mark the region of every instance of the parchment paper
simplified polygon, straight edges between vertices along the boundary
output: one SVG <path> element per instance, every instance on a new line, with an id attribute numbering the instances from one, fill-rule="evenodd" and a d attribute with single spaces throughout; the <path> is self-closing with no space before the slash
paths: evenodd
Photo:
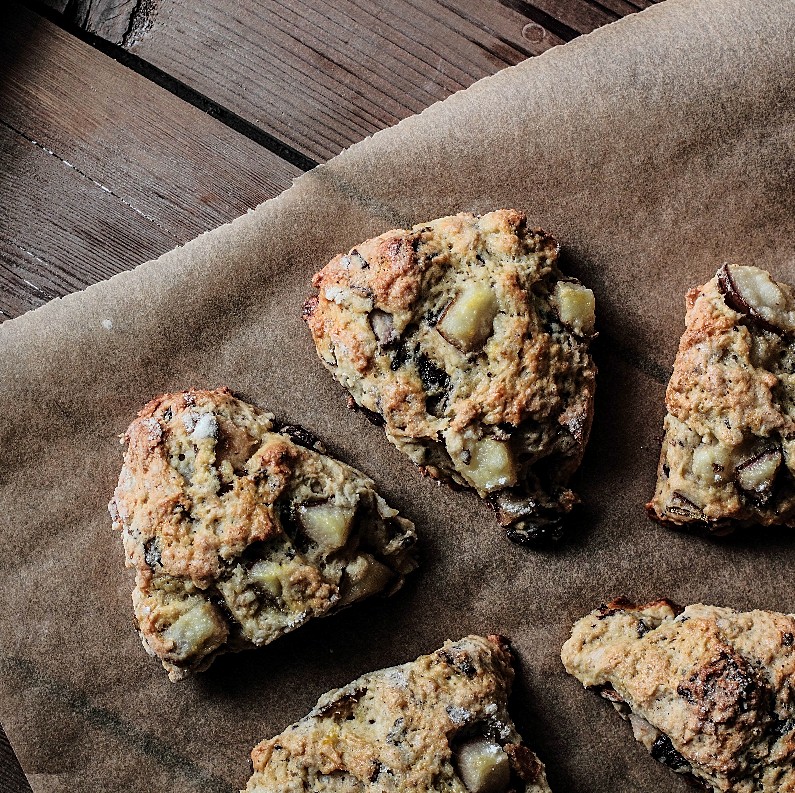
<path id="1" fill-rule="evenodd" d="M 610 706 L 564 674 L 558 653 L 574 619 L 615 595 L 793 611 L 791 531 L 771 529 L 717 542 L 674 533 L 648 522 L 641 507 L 652 493 L 667 378 L 683 323 L 685 290 L 708 279 L 724 259 L 755 263 L 795 282 L 793 191 L 795 186 L 795 4 L 779 0 L 671 0 L 481 82 L 339 156 L 254 212 L 144 266 L 0 326 L 1 681 L 0 716 L 35 791 L 232 791 L 246 783 L 250 747 L 305 714 L 320 694 L 369 670 L 405 661 L 469 632 L 501 632 L 511 637 L 521 660 L 513 711 L 527 739 L 546 762 L 555 791 L 615 793 L 687 790 L 681 779 L 651 760 Z M 334 254 L 384 230 L 460 211 L 516 206 L 564 243 L 564 267 L 595 289 L 598 302 L 598 395 L 593 436 L 577 485 L 587 507 L 570 539 L 554 551 L 527 551 L 508 543 L 485 504 L 422 479 L 367 420 L 346 410 L 343 392 L 321 367 L 299 316 L 311 274 Z M 196 680 L 171 685 L 157 662 L 146 656 L 131 625 L 131 576 L 105 510 L 122 460 L 117 438 L 139 407 L 161 391 L 222 385 L 317 433 L 337 455 L 373 476 L 388 499 L 418 524 L 423 566 L 398 595 L 312 623 L 266 649 L 222 658 Z"/>

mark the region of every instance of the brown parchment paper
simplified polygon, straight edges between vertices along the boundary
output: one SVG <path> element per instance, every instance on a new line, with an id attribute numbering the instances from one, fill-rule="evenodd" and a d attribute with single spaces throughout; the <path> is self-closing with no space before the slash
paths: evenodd
<path id="1" fill-rule="evenodd" d="M 725 259 L 759 264 L 795 282 L 793 196 L 795 185 L 795 4 L 781 0 L 671 0 L 483 81 L 339 156 L 254 212 L 144 266 L 0 326 L 0 716 L 35 791 L 231 791 L 245 785 L 250 747 L 305 714 L 320 694 L 369 670 L 414 658 L 468 632 L 502 632 L 511 637 L 521 660 L 513 711 L 528 740 L 545 760 L 554 790 L 574 792 L 686 791 L 681 779 L 651 760 L 610 706 L 564 674 L 558 653 L 574 619 L 615 595 L 795 611 L 792 532 L 771 529 L 717 542 L 674 533 L 648 522 L 641 507 L 652 492 L 667 378 L 683 323 L 685 290 L 708 279 Z M 598 393 L 593 436 L 577 485 L 587 507 L 569 539 L 553 551 L 522 550 L 505 539 L 489 510 L 471 494 L 457 493 L 425 481 L 362 416 L 347 412 L 342 391 L 319 364 L 299 313 L 312 273 L 332 255 L 389 228 L 464 210 L 485 211 L 516 206 L 564 242 L 564 267 L 593 287 L 598 298 Z M 266 649 L 222 658 L 198 679 L 171 685 L 157 662 L 146 656 L 131 626 L 131 577 L 105 510 L 122 460 L 117 438 L 140 406 L 161 391 L 220 384 L 313 431 L 338 455 L 373 476 L 388 499 L 418 524 L 423 564 L 404 589 L 389 601 L 370 602 L 311 624 Z"/>

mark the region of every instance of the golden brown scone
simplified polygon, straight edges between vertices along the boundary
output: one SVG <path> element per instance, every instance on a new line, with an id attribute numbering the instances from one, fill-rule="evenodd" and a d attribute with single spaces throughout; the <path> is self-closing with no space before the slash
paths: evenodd
<path id="1" fill-rule="evenodd" d="M 567 484 L 581 460 L 590 429 L 596 370 L 588 349 L 594 332 L 594 294 L 574 279 L 563 276 L 557 266 L 558 244 L 549 234 L 528 228 L 524 213 L 502 209 L 482 216 L 462 214 L 380 235 L 335 258 L 313 278 L 318 294 L 307 301 L 303 311 L 322 362 L 351 394 L 353 402 L 384 427 L 388 438 L 430 477 L 472 489 L 489 500 L 510 537 L 518 542 L 558 537 L 563 518 L 578 500 Z"/>
<path id="2" fill-rule="evenodd" d="M 656 491 L 647 508 L 650 517 L 669 524 L 726 533 L 737 526 L 754 524 L 795 526 L 795 344 L 795 294 L 790 286 L 775 282 L 766 271 L 753 267 L 725 263 L 710 282 L 687 293 L 686 325 L 666 394 L 667 414 Z"/>
<path id="3" fill-rule="evenodd" d="M 409 791 L 459 793 L 549 793 L 543 764 L 522 742 L 506 709 L 513 677 L 511 653 L 505 638 L 469 636 L 409 663 L 367 674 L 345 687 L 323 695 L 310 714 L 275 737 L 262 742 L 252 750 L 253 773 L 244 793 L 350 793 L 367 790 L 373 793 L 403 793 Z"/>
<path id="4" fill-rule="evenodd" d="M 596 610 L 577 622 L 561 653 L 566 670 L 586 686 L 612 701 L 620 713 L 631 722 L 634 735 L 654 757 L 678 773 L 688 775 L 715 793 L 795 793 L 795 616 L 759 610 L 748 612 L 698 604 L 682 609 L 665 600 L 638 607 L 622 599 Z"/>
<path id="5" fill-rule="evenodd" d="M 398 515 L 374 490 L 374 483 L 360 472 L 321 453 L 323 448 L 309 433 L 295 426 L 277 426 L 272 415 L 235 398 L 226 387 L 211 391 L 193 390 L 159 397 L 145 406 L 123 436 L 128 445 L 118 485 L 109 506 L 114 528 L 122 532 L 127 565 L 137 571 L 133 602 L 136 622 L 146 651 L 160 659 L 173 681 L 207 667 L 219 652 L 263 645 L 309 620 L 381 591 L 394 592 L 416 565 L 413 554 L 416 537 L 412 523 Z"/>

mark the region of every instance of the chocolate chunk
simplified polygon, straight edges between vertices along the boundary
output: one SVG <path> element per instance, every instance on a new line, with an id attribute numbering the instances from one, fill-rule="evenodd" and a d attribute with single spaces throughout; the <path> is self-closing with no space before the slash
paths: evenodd
<path id="1" fill-rule="evenodd" d="M 676 771 L 690 771 L 690 765 L 680 753 L 674 749 L 669 737 L 664 734 L 660 734 L 651 747 L 651 756 L 656 760 Z"/>

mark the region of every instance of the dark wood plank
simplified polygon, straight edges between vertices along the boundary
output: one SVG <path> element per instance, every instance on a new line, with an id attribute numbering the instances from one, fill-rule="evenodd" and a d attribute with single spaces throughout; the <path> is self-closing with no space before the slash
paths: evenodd
<path id="1" fill-rule="evenodd" d="M 595 0 L 566 0 L 562 2 L 558 0 L 500 0 L 520 9 L 530 17 L 536 12 L 542 12 L 567 27 L 576 34 L 582 34 L 587 33 L 605 24 L 615 21 L 621 15 L 611 11 L 605 6 Z"/>
<path id="2" fill-rule="evenodd" d="M 434 0 L 399 0 L 386 4 L 373 4 L 364 0 L 335 0 L 327 2 L 265 0 L 257 10 L 234 8 L 222 0 L 202 0 L 197 3 L 161 6 L 148 33 L 132 49 L 137 55 L 176 76 L 315 159 L 324 160 L 379 129 L 389 126 L 483 77 L 526 57 L 516 45 L 521 28 L 501 41 Z M 203 56 L 195 58 L 197 47 Z"/>
<path id="3" fill-rule="evenodd" d="M 422 109 L 481 78 L 638 9 L 652 0 L 415 0 L 398 0 L 376 4 L 363 0 L 261 0 L 239 3 L 216 0 L 185 2 L 102 0 L 78 0 L 69 4 L 68 19 L 174 77 L 311 158 L 321 162 L 351 144 Z M 107 7 L 129 10 L 127 25 L 105 21 Z M 63 0 L 44 0 L 56 6 Z"/>
<path id="4" fill-rule="evenodd" d="M 81 289 L 175 246 L 177 239 L 95 182 L 16 131 L 0 123 L 0 188 L 3 194 L 4 219 L 0 232 L 0 317 L 13 317 L 50 299 Z"/>
<path id="5" fill-rule="evenodd" d="M 71 36 L 35 14 L 18 7 L 6 16 L 0 37 L 0 201 L 4 220 L 0 227 L 0 319 L 15 316 L 52 298 L 81 288 L 155 256 L 233 218 L 285 189 L 300 171 L 267 150 Z"/>
<path id="6" fill-rule="evenodd" d="M 0 789 L 5 793 L 31 793 L 31 789 L 17 760 L 1 727 L 0 728 Z"/>
<path id="7" fill-rule="evenodd" d="M 46 5 L 61 14 L 70 22 L 87 32 L 113 43 L 119 44 L 131 42 L 145 30 L 149 20 L 156 10 L 157 4 L 151 0 L 104 0 L 98 3 L 93 0 L 47 0 Z"/>

